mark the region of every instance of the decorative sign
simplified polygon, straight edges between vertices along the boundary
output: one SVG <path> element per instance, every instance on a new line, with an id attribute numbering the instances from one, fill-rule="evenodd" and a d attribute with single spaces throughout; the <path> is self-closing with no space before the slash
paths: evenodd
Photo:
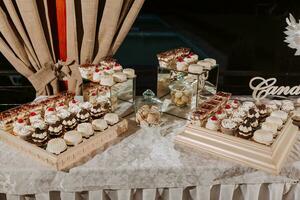
<path id="1" fill-rule="evenodd" d="M 284 33 L 287 35 L 286 38 L 285 42 L 288 43 L 288 46 L 293 49 L 296 49 L 295 55 L 297 56 L 300 55 L 300 24 L 299 22 L 297 23 L 294 17 L 290 14 L 289 13 L 289 18 L 286 18 L 286 21 L 288 25 L 286 28 L 287 29 Z"/>
<path id="2" fill-rule="evenodd" d="M 252 95 L 255 100 L 258 101 L 259 101 L 269 95 L 274 95 L 278 96 L 283 95 L 285 96 L 290 95 L 300 95 L 300 85 L 294 86 L 293 87 L 287 86 L 276 86 L 277 79 L 275 78 L 271 78 L 267 79 L 260 77 L 255 77 L 251 79 L 249 83 L 249 86 L 253 91 Z"/>

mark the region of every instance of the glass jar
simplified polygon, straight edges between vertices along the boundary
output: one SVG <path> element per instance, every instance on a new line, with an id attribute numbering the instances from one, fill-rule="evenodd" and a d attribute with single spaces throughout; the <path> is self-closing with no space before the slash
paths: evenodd
<path id="1" fill-rule="evenodd" d="M 177 81 L 175 81 L 169 86 L 170 90 L 171 98 L 171 102 L 175 105 L 179 107 L 181 107 L 190 106 L 192 102 L 193 91 L 193 87 L 184 80 L 184 73 L 178 73 L 177 77 Z"/>
<path id="2" fill-rule="evenodd" d="M 138 125 L 149 127 L 155 126 L 159 126 L 159 125 L 161 121 L 161 107 L 162 103 L 159 99 L 155 97 L 155 93 L 152 90 L 148 89 L 144 92 L 143 93 L 143 97 L 137 100 L 136 107 L 136 121 Z"/>

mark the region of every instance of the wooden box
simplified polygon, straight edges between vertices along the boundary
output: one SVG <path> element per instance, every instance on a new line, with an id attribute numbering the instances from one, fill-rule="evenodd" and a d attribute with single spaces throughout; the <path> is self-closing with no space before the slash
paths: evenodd
<path id="1" fill-rule="evenodd" d="M 128 128 L 128 122 L 125 118 L 118 123 L 102 132 L 94 135 L 88 139 L 84 139 L 84 141 L 76 146 L 70 147 L 64 152 L 58 155 L 54 155 L 39 147 L 35 145 L 21 139 L 9 133 L 0 130 L 0 139 L 4 142 L 20 151 L 20 152 L 25 153 L 34 159 L 48 166 L 57 170 L 66 170 L 71 168 L 84 161 L 85 161 L 99 151 L 104 150 L 111 145 L 117 143 L 127 136 L 129 133 L 127 132 Z"/>
<path id="2" fill-rule="evenodd" d="M 184 145 L 186 147 L 216 155 L 222 158 L 234 161 L 238 163 L 247 165 L 251 167 L 275 174 L 279 174 L 281 168 L 296 139 L 298 131 L 298 127 L 294 126 L 291 119 L 289 119 L 281 131 L 272 145 L 268 146 L 252 141 L 210 130 L 194 125 L 188 124 L 184 132 L 176 136 L 175 141 L 176 144 Z"/>

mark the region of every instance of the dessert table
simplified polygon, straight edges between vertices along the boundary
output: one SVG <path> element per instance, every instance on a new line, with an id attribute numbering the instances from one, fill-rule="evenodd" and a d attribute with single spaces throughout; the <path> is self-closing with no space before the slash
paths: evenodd
<path id="1" fill-rule="evenodd" d="M 165 114 L 160 132 L 154 130 L 150 133 L 133 126 L 129 131 L 135 131 L 132 135 L 81 165 L 71 169 L 69 172 L 57 171 L 48 168 L 26 157 L 0 141 L 0 199 L 46 199 L 87 199 L 91 200 L 108 199 L 143 199 L 150 200 L 159 198 L 168 199 L 247 199 L 300 199 L 300 186 L 298 182 L 300 177 L 300 141 L 299 137 L 288 159 L 279 176 L 274 176 L 270 174 L 214 157 L 208 154 L 191 151 L 178 146 L 174 146 L 173 140 L 175 135 L 182 131 L 187 121 Z M 133 123 L 134 115 L 126 117 Z"/>

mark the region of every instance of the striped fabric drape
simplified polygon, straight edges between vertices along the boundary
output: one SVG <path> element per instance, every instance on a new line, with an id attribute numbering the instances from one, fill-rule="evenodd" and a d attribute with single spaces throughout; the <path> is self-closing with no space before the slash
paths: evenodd
<path id="1" fill-rule="evenodd" d="M 18 72 L 28 78 L 36 90 L 38 95 L 50 95 L 59 92 L 59 85 L 58 78 L 62 71 L 67 78 L 69 85 L 69 90 L 75 92 L 79 92 L 82 81 L 78 68 L 78 64 L 91 63 L 97 63 L 104 57 L 113 55 L 119 47 L 127 34 L 143 4 L 144 0 L 52 0 L 0 0 L 0 51 L 14 67 Z M 58 69 L 55 65 L 60 60 L 64 61 L 62 69 Z"/>
<path id="2" fill-rule="evenodd" d="M 282 183 L 267 183 L 263 184 L 248 184 L 226 185 L 198 186 L 194 186 L 183 188 L 170 188 L 140 189 L 100 190 L 77 192 L 61 192 L 55 191 L 47 193 L 43 193 L 27 195 L 16 195 L 2 194 L 9 200 L 18 200 L 23 199 L 34 200 L 32 199 L 41 200 L 59 200 L 57 199 L 66 200 L 155 200 L 159 199 L 166 200 L 242 200 L 240 199 L 247 200 L 298 200 L 300 197 L 300 184 Z"/>

